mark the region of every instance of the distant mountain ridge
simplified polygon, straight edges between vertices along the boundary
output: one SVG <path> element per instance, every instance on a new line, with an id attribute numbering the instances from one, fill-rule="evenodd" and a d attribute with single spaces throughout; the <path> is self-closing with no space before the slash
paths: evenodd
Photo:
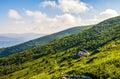
<path id="1" fill-rule="evenodd" d="M 31 33 L 23 33 L 19 34 L 15 33 L 7 33 L 5 34 L 0 34 L 0 36 L 3 36 L 13 38 L 17 38 L 21 39 L 21 38 L 26 41 L 30 40 L 41 37 L 47 34 L 43 34 Z"/>
<path id="2" fill-rule="evenodd" d="M 44 34 L 28 33 L 20 34 L 10 33 L 8 34 L 0 34 L 0 48 L 5 47 L 7 47 L 15 45 L 28 41 L 39 37 L 44 36 Z"/>
<path id="3" fill-rule="evenodd" d="M 32 40 L 29 41 L 15 46 L 9 47 L 2 49 L 0 49 L 0 57 L 7 56 L 7 55 L 15 53 L 20 52 L 25 50 L 36 46 L 39 45 L 47 43 L 57 38 L 59 38 L 70 35 L 71 34 L 72 34 L 83 31 L 83 30 L 91 28 L 93 26 L 78 26 L 80 27 L 75 27 L 64 30 L 56 33 L 44 36 L 36 39 Z"/>
<path id="4" fill-rule="evenodd" d="M 16 38 L 12 38 L 3 36 L 0 36 L 0 45 L 1 49 L 3 47 L 11 46 L 22 42 L 22 40 Z"/>

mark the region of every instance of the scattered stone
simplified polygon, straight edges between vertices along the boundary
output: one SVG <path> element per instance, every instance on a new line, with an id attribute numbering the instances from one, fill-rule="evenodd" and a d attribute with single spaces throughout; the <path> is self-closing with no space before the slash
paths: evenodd
<path id="1" fill-rule="evenodd" d="M 89 76 L 65 76 L 63 77 L 61 78 L 63 79 L 93 79 Z"/>
<path id="2" fill-rule="evenodd" d="M 81 49 L 78 53 L 77 52 L 75 56 L 74 54 L 74 58 L 79 58 L 85 56 L 86 57 L 90 56 L 90 54 L 87 50 L 83 49 Z"/>

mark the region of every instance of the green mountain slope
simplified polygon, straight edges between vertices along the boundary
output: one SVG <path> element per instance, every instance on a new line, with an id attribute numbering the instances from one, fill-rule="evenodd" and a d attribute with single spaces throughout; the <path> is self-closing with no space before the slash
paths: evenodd
<path id="1" fill-rule="evenodd" d="M 45 36 L 41 37 L 37 39 L 26 42 L 18 45 L 6 48 L 0 49 L 0 57 L 2 57 L 12 54 L 23 51 L 24 50 L 34 47 L 38 45 L 47 43 L 57 38 L 58 38 L 70 35 L 71 34 L 73 34 L 84 30 L 87 29 L 91 28 L 93 26 L 84 26 L 82 27 L 74 27 L 60 32 Z"/>
<path id="2" fill-rule="evenodd" d="M 46 56 L 39 58 L 39 59 L 24 63 L 25 64 L 20 65 L 21 69 L 20 70 L 5 76 L 1 76 L 1 79 L 3 78 L 10 79 L 30 79 L 50 79 L 54 78 L 55 79 L 62 78 L 64 76 L 70 76 L 74 75 L 75 76 L 82 75 L 86 75 L 92 77 L 94 79 L 119 79 L 120 75 L 120 42 L 120 38 L 116 38 L 115 40 L 111 41 L 105 45 L 99 48 L 98 48 L 100 52 L 91 56 L 87 57 L 84 57 L 76 59 L 70 58 L 70 57 L 73 53 L 73 52 L 68 53 L 62 52 L 61 52 L 57 54 L 50 54 Z M 69 57 L 69 58 L 65 59 L 65 57 Z M 60 61 L 63 60 L 64 58 L 64 61 Z M 71 48 L 70 50 L 72 50 Z"/>
<path id="3" fill-rule="evenodd" d="M 120 75 L 119 65 L 120 61 L 118 60 L 120 57 L 119 53 L 120 51 L 120 28 L 120 17 L 116 17 L 104 21 L 85 31 L 68 36 L 67 36 L 63 38 L 59 38 L 47 44 L 40 46 L 38 46 L 34 48 L 6 57 L 0 59 L 0 70 L 1 78 L 11 79 L 22 78 L 20 79 L 26 78 L 26 79 L 30 78 L 34 79 L 42 78 L 46 79 L 50 78 L 58 78 L 65 75 L 86 75 L 90 76 L 94 78 L 95 77 L 98 79 L 104 79 L 109 78 L 114 79 L 114 78 L 118 79 Z M 84 57 L 76 59 L 74 59 L 74 55 L 82 49 L 84 49 L 83 48 L 87 50 L 92 53 L 92 55 L 88 57 Z"/>

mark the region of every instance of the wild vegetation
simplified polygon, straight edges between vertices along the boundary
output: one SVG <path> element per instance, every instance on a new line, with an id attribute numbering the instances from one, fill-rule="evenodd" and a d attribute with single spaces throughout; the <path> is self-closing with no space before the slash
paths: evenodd
<path id="1" fill-rule="evenodd" d="M 58 38 L 54 40 L 49 43 L 32 48 L 28 50 L 22 51 L 24 52 L 14 54 L 0 59 L 0 74 L 1 74 L 0 78 L 3 79 L 29 79 L 27 78 L 36 79 L 50 79 L 55 78 L 57 79 L 67 75 L 86 75 L 96 79 L 119 79 L 120 77 L 120 59 L 119 61 L 120 55 L 120 17 L 116 17 L 104 21 L 98 24 L 93 26 L 92 28 L 82 31 L 83 32 L 73 34 L 62 38 Z M 74 60 L 74 55 L 79 52 L 80 49 L 85 49 L 91 53 L 91 56 L 87 57 L 82 57 L 75 59 Z"/>

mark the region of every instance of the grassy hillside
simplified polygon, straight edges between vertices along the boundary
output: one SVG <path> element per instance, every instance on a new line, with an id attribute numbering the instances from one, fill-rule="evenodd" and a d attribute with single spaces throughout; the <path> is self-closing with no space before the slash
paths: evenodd
<path id="1" fill-rule="evenodd" d="M 57 53 L 58 54 L 50 54 L 46 56 L 39 58 L 36 60 L 29 61 L 18 66 L 21 68 L 20 70 L 13 73 L 9 74 L 5 76 L 1 76 L 1 79 L 3 78 L 8 79 L 30 79 L 50 79 L 54 78 L 57 79 L 63 77 L 61 76 L 72 75 L 85 75 L 93 77 L 91 78 L 104 79 L 119 79 L 120 75 L 120 59 L 120 38 L 116 38 L 115 40 L 109 42 L 105 45 L 99 48 L 98 48 L 100 52 L 95 54 L 88 57 L 81 57 L 83 58 L 73 59 L 72 56 L 76 53 L 72 51 L 73 49 L 74 48 L 68 49 L 69 53 L 67 52 L 66 54 L 66 51 Z M 12 70 L 12 65 L 11 68 Z"/>
<path id="2" fill-rule="evenodd" d="M 119 69 L 120 61 L 119 62 L 120 42 L 120 17 L 116 17 L 104 21 L 96 25 L 89 29 L 82 32 L 78 33 L 62 38 L 55 39 L 55 40 L 47 44 L 40 46 L 38 46 L 34 48 L 6 57 L 0 59 L 0 70 L 1 78 L 11 79 L 22 78 L 20 79 L 27 78 L 25 79 L 32 78 L 30 79 L 39 78 L 49 79 L 54 78 L 60 78 L 61 76 L 68 75 L 86 75 L 90 76 L 94 78 L 94 77 L 98 79 L 104 79 L 108 78 L 113 79 L 115 78 L 118 79 L 120 75 Z M 84 57 L 76 59 L 73 58 L 76 53 L 79 52 L 80 49 L 84 49 L 83 48 L 87 50 L 91 53 L 91 56 L 87 57 Z"/>
<path id="3" fill-rule="evenodd" d="M 41 37 L 37 39 L 26 42 L 18 45 L 6 48 L 0 49 L 0 57 L 2 57 L 12 54 L 23 51 L 24 50 L 26 50 L 30 48 L 34 47 L 38 45 L 47 43 L 57 38 L 58 38 L 70 35 L 71 34 L 73 34 L 84 30 L 87 29 L 91 28 L 93 26 L 87 26 L 81 27 L 83 26 L 79 27 L 74 27 L 60 32 L 45 36 Z"/>

